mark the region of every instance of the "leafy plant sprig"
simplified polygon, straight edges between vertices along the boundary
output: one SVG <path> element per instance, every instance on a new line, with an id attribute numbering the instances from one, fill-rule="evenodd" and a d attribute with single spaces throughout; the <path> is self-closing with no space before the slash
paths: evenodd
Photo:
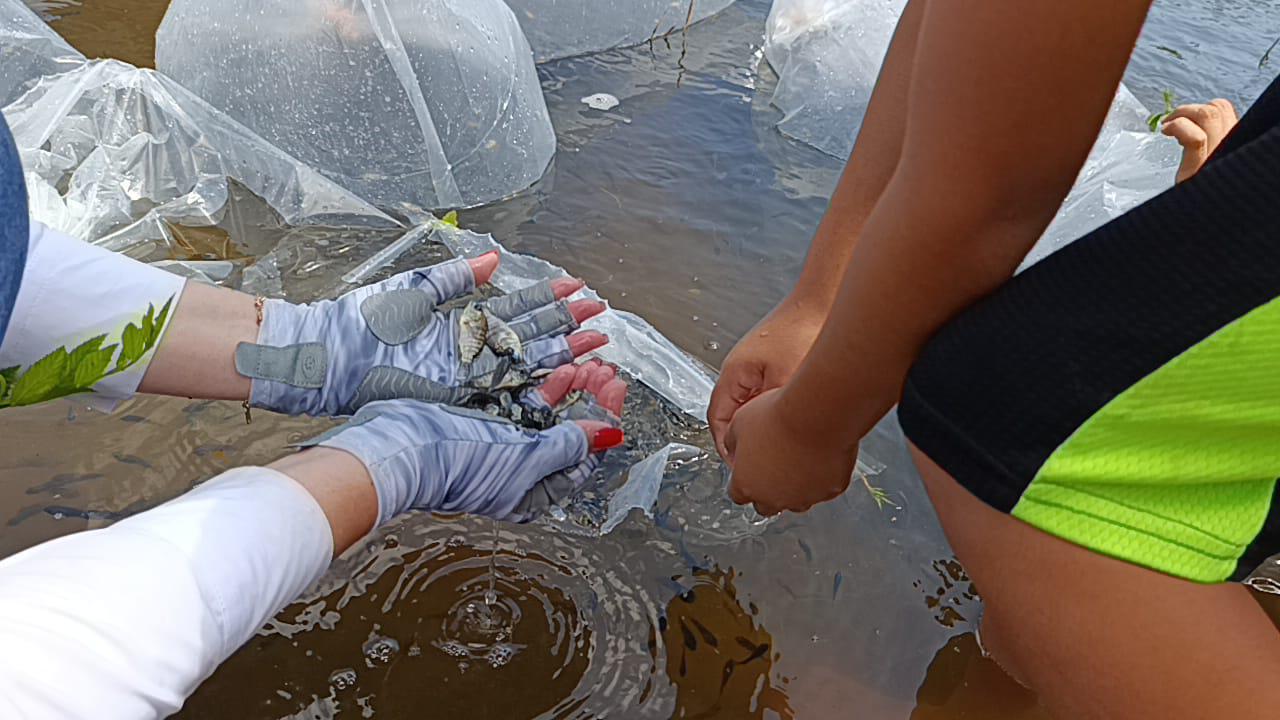
<path id="1" fill-rule="evenodd" d="M 0 370 L 0 408 L 26 406 L 88 391 L 101 380 L 129 369 L 154 348 L 167 321 L 173 300 L 171 296 L 158 313 L 151 304 L 139 323 L 129 323 L 124 329 L 119 343 L 104 346 L 107 334 L 96 336 L 68 351 L 64 345 L 34 363 L 23 372 L 18 365 Z"/>
<path id="2" fill-rule="evenodd" d="M 1175 109 L 1176 100 L 1171 89 L 1164 89 L 1162 93 L 1164 104 L 1164 110 L 1150 116 L 1147 121 L 1147 125 L 1153 133 L 1158 131 L 1160 125 Z"/>
<path id="3" fill-rule="evenodd" d="M 866 473 L 858 472 L 861 481 L 875 502 L 878 509 L 882 510 L 887 505 L 899 510 L 903 508 L 892 501 L 888 493 L 882 488 L 871 483 L 870 479 Z"/>

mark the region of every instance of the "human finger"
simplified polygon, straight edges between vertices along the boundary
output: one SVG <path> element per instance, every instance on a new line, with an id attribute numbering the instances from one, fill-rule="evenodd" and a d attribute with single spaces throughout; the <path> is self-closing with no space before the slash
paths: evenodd
<path id="1" fill-rule="evenodd" d="M 596 394 L 597 402 L 616 417 L 621 417 L 628 389 L 627 382 L 616 378 L 604 386 L 602 390 Z"/>
<path id="2" fill-rule="evenodd" d="M 572 365 L 565 364 L 555 369 L 543 382 L 537 390 L 548 405 L 554 406 L 561 402 L 569 392 L 576 373 L 576 368 Z"/>
<path id="3" fill-rule="evenodd" d="M 579 357 L 606 345 L 609 341 L 608 336 L 597 331 L 589 330 L 574 333 L 568 336 L 567 340 L 569 348 L 575 358 Z"/>
<path id="4" fill-rule="evenodd" d="M 475 258 L 468 259 L 467 263 L 471 268 L 476 286 L 483 285 L 489 282 L 500 263 L 501 258 L 498 251 L 491 251 Z"/>
<path id="5" fill-rule="evenodd" d="M 598 397 L 605 385 L 616 377 L 616 372 L 612 366 L 602 364 L 593 372 L 588 381 L 586 390 L 592 394 Z"/>
<path id="6" fill-rule="evenodd" d="M 569 278 L 568 277 L 551 280 L 551 286 L 553 293 L 554 299 L 563 299 L 572 295 L 585 286 L 585 282 L 576 278 Z"/>
<path id="7" fill-rule="evenodd" d="M 709 400 L 707 419 L 718 451 L 727 462 L 732 454 L 726 443 L 730 424 L 734 415 L 745 403 L 757 394 L 763 386 L 764 380 L 763 367 L 752 365 L 727 362 L 714 388 Z"/>

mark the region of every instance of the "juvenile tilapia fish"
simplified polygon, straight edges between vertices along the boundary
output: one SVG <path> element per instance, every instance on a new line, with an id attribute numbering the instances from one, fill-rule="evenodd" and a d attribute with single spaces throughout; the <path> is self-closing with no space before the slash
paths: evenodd
<path id="1" fill-rule="evenodd" d="M 522 345 L 518 336 L 507 323 L 487 311 L 482 311 L 485 317 L 488 331 L 485 342 L 490 349 L 497 355 L 519 359 L 522 351 Z"/>
<path id="2" fill-rule="evenodd" d="M 490 315 L 474 303 L 470 303 L 462 312 L 459 321 L 459 332 L 458 347 L 460 361 L 467 366 L 476 359 L 485 347 L 489 331 L 489 319 Z"/>

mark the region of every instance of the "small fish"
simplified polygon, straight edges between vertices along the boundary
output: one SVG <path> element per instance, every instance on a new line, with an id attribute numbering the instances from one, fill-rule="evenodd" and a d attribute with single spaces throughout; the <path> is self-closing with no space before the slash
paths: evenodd
<path id="1" fill-rule="evenodd" d="M 485 317 L 487 328 L 485 343 L 496 355 L 511 357 L 518 360 L 522 352 L 522 344 L 517 334 L 511 329 L 509 325 L 499 318 L 486 311 L 482 311 Z"/>
<path id="2" fill-rule="evenodd" d="M 458 346 L 460 361 L 465 365 L 472 363 L 480 354 L 485 347 L 489 329 L 488 320 L 489 315 L 474 303 L 470 303 L 462 312 L 459 321 L 459 335 Z"/>

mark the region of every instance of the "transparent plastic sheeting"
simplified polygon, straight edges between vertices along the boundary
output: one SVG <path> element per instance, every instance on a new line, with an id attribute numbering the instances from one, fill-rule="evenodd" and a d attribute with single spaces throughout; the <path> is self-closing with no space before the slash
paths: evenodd
<path id="1" fill-rule="evenodd" d="M 611 308 L 583 324 L 585 328 L 600 331 L 610 338 L 609 344 L 597 351 L 597 355 L 627 371 L 631 376 L 653 389 L 682 411 L 699 421 L 705 421 L 708 398 L 715 383 L 700 364 L 677 347 L 645 320 L 635 314 Z M 501 251 L 502 261 L 491 282 L 502 291 L 511 292 L 548 278 L 568 276 L 562 268 L 532 256 L 509 253 L 489 235 L 481 235 L 438 223 L 432 238 L 445 244 L 456 256 L 473 257 L 494 250 Z M 585 288 L 580 294 L 585 298 L 601 299 L 594 291 Z"/>
<path id="2" fill-rule="evenodd" d="M 167 223 L 201 226 L 215 225 L 228 198 L 227 177 L 237 180 L 266 201 L 292 226 L 341 220 L 343 224 L 395 225 L 389 217 L 269 144 L 162 74 L 115 61 L 94 61 L 57 76 L 42 78 L 24 97 L 3 109 L 23 158 L 33 217 L 73 236 L 118 250 L 146 241 L 173 241 Z"/>
<path id="3" fill-rule="evenodd" d="M 481 204 L 511 195 L 541 178 L 555 151 L 555 138 L 527 41 L 509 8 L 497 0 L 173 0 L 157 35 L 157 68 L 276 145 L 358 195 L 383 208 L 451 208 Z"/>
<path id="4" fill-rule="evenodd" d="M 974 590 L 960 571 L 907 449 L 895 412 L 890 414 L 864 439 L 857 473 L 849 491 L 802 514 L 786 514 L 769 519 L 725 511 L 724 472 L 714 458 L 686 445 L 670 444 L 631 467 L 627 482 L 609 498 L 609 516 L 599 537 L 611 534 L 635 540 L 640 528 L 650 527 L 694 565 L 736 569 L 738 598 L 760 603 L 759 621 L 771 634 L 779 661 L 774 675 L 792 678 L 786 688 L 797 717 L 829 717 L 836 707 L 858 707 L 860 717 L 903 718 L 910 716 L 928 667 L 950 637 L 970 629 L 982 611 Z M 862 485 L 862 478 L 885 492 L 889 502 L 879 506 Z M 785 611 L 775 602 L 770 598 L 785 598 Z M 640 507 L 647 518 L 628 511 Z M 648 542 L 646 547 L 662 547 L 664 543 Z"/>
<path id="5" fill-rule="evenodd" d="M 591 0 L 506 0 L 522 26 L 538 62 L 643 43 L 650 39 L 683 31 L 688 25 L 714 15 L 732 4 L 732 0 Z"/>
<path id="6" fill-rule="evenodd" d="M 1182 152 L 1175 141 L 1159 133 L 1152 133 L 1147 123 L 1150 113 L 1123 84 L 1114 100 L 1102 130 L 1074 185 L 1053 221 L 1025 259 L 1020 270 L 1026 268 L 1076 239 L 1173 186 Z"/>
<path id="7" fill-rule="evenodd" d="M 847 157 L 862 121 L 884 57 L 906 0 L 775 0 L 767 21 L 764 48 L 765 56 L 779 77 L 772 101 L 785 115 L 778 125 L 780 131 L 836 157 Z"/>
<path id="8" fill-rule="evenodd" d="M 0 0 L 0 107 L 7 105 L 16 99 L 40 77 L 68 71 L 84 63 L 86 58 L 67 43 L 20 0 Z"/>
<path id="9" fill-rule="evenodd" d="M 775 0 L 767 22 L 764 52 L 779 78 L 772 100 L 784 113 L 778 130 L 841 159 L 850 154 L 887 49 L 906 0 Z M 1024 264 L 1024 268 L 1084 234 L 1172 186 L 1181 154 L 1173 140 L 1151 132 L 1146 122 L 1150 112 L 1122 84 L 1088 160 L 1055 219 Z"/>

